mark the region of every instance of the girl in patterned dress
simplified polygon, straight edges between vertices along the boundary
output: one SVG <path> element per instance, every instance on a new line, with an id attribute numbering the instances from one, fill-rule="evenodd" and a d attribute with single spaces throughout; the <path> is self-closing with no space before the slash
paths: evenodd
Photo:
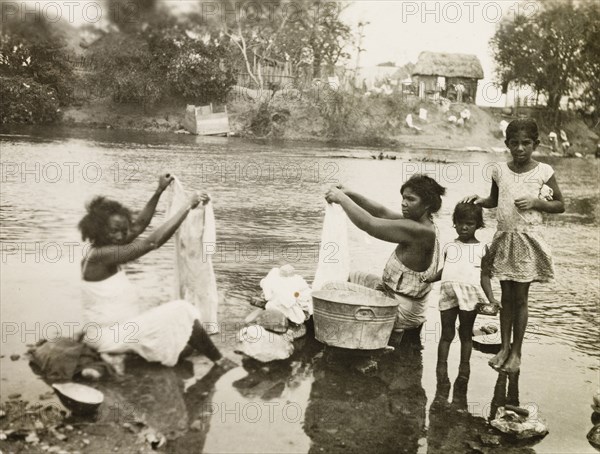
<path id="1" fill-rule="evenodd" d="M 478 204 L 485 208 L 497 208 L 497 230 L 490 249 L 492 275 L 499 279 L 502 289 L 500 321 L 502 344 L 500 352 L 489 361 L 490 366 L 510 373 L 519 371 L 522 345 L 528 318 L 528 293 L 531 282 L 549 282 L 554 276 L 551 252 L 542 235 L 543 225 L 542 213 L 564 213 L 563 199 L 551 166 L 532 160 L 532 154 L 539 144 L 537 123 L 531 119 L 519 119 L 511 122 L 507 127 L 505 143 L 513 158 L 507 163 L 501 163 L 493 169 L 490 195 L 486 199 L 475 195 L 466 198 L 462 201 Z M 511 348 L 511 333 L 513 342 Z"/>
<path id="2" fill-rule="evenodd" d="M 428 282 L 433 282 L 441 280 L 440 299 L 439 304 L 442 328 L 441 337 L 438 347 L 437 372 L 439 376 L 447 376 L 447 362 L 450 346 L 454 338 L 456 329 L 456 319 L 459 318 L 459 336 L 461 344 L 461 355 L 459 371 L 459 375 L 469 375 L 469 366 L 472 349 L 472 333 L 475 319 L 477 314 L 476 305 L 490 303 L 497 306 L 500 304 L 493 298 L 488 267 L 482 267 L 482 262 L 486 261 L 488 252 L 486 245 L 479 242 L 475 236 L 475 231 L 484 226 L 481 206 L 467 203 L 458 203 L 455 208 L 453 215 L 453 223 L 458 235 L 456 239 L 445 247 L 444 258 L 444 266 Z"/>

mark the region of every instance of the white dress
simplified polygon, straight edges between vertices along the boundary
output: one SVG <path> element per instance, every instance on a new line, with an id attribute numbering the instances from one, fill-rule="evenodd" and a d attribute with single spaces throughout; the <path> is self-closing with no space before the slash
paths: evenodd
<path id="1" fill-rule="evenodd" d="M 441 282 L 439 308 L 441 312 L 458 306 L 461 311 L 473 311 L 478 303 L 486 304 L 486 298 L 480 283 L 482 259 L 486 252 L 486 245 L 482 243 L 466 243 L 456 240 L 446 246 L 444 265 L 441 277 Z"/>
<path id="2" fill-rule="evenodd" d="M 82 280 L 82 287 L 85 342 L 100 353 L 120 354 L 130 352 L 135 353 L 150 362 L 159 362 L 166 366 L 174 366 L 177 362 L 180 354 L 189 341 L 194 321 L 199 319 L 199 312 L 189 303 L 182 300 L 175 300 L 145 311 L 140 310 L 138 292 L 123 270 L 119 269 L 117 273 L 106 279 L 94 282 Z"/>

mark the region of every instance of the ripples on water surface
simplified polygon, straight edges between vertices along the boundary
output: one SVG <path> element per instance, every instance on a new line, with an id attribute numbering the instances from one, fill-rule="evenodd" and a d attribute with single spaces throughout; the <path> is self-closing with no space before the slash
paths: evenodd
<path id="1" fill-rule="evenodd" d="M 341 181 L 391 206 L 399 206 L 400 199 L 398 192 L 403 176 L 417 168 L 433 173 L 449 188 L 437 222 L 446 241 L 452 240 L 451 211 L 455 203 L 467 193 L 487 193 L 489 184 L 482 174 L 485 163 L 506 158 L 502 155 L 475 153 L 453 153 L 446 157 L 451 164 L 420 163 L 415 161 L 426 154 L 408 151 L 401 153 L 396 161 L 377 161 L 370 159 L 368 150 L 323 148 L 285 145 L 281 147 L 251 142 L 189 137 L 169 137 L 119 132 L 108 133 L 76 131 L 88 138 L 54 138 L 2 137 L 2 242 L 54 241 L 59 242 L 78 241 L 76 225 L 82 215 L 84 202 L 97 193 L 109 195 L 138 210 L 142 207 L 156 185 L 156 175 L 167 170 L 180 177 L 186 187 L 207 190 L 214 196 L 220 246 L 214 260 L 220 288 L 224 294 L 244 301 L 258 289 L 258 280 L 273 266 L 289 261 L 308 279 L 314 271 L 322 218 L 323 194 L 328 185 Z M 548 161 L 554 168 L 566 200 L 567 213 L 548 217 L 547 237 L 554 250 L 557 278 L 554 284 L 532 286 L 530 306 L 531 320 L 539 334 L 550 334 L 570 343 L 578 350 L 597 355 L 599 344 L 597 315 L 598 305 L 598 161 L 554 159 Z M 170 271 L 171 245 L 142 259 L 135 267 L 154 270 L 146 275 L 137 274 L 151 298 L 164 295 L 161 283 Z M 376 240 L 366 242 L 363 235 L 352 229 L 354 265 L 377 272 L 391 247 Z M 488 227 L 479 234 L 481 240 L 490 240 L 495 222 L 487 212 Z M 166 203 L 162 199 L 154 226 L 162 219 Z M 471 174 L 462 162 L 479 163 Z M 359 156 L 368 159 L 346 159 L 339 156 Z M 13 176 L 15 162 L 21 167 Z M 149 277 L 159 272 L 161 279 Z"/>
<path id="2" fill-rule="evenodd" d="M 370 150 L 318 147 L 310 144 L 270 145 L 248 141 L 123 132 L 74 130 L 60 137 L 60 131 L 36 132 L 37 137 L 0 136 L 2 170 L 0 238 L 4 247 L 1 278 L 2 320 L 35 320 L 41 323 L 57 320 L 77 320 L 80 245 L 67 245 L 80 240 L 76 225 L 84 213 L 84 203 L 97 193 L 111 196 L 139 211 L 156 187 L 158 173 L 168 171 L 178 176 L 187 188 L 207 190 L 214 198 L 219 248 L 213 259 L 221 297 L 220 320 L 240 322 L 250 310 L 248 299 L 259 294 L 259 281 L 273 267 L 289 262 L 310 281 L 315 271 L 322 221 L 325 189 L 340 181 L 391 207 L 400 207 L 399 187 L 409 173 L 419 169 L 432 174 L 449 189 L 437 221 L 444 243 L 455 238 L 451 220 L 452 207 L 465 195 L 490 191 L 482 171 L 486 163 L 506 159 L 506 155 L 456 152 L 444 155 L 449 164 L 419 163 L 418 159 L 440 155 L 407 150 L 397 153 L 398 160 L 372 161 Z M 576 444 L 578 450 L 589 448 L 584 436 L 594 372 L 599 359 L 598 304 L 599 289 L 598 182 L 598 160 L 543 159 L 553 166 L 566 200 L 566 214 L 548 217 L 547 237 L 554 250 L 557 280 L 551 284 L 533 285 L 530 297 L 530 331 L 536 345 L 525 345 L 525 395 L 545 396 L 541 406 L 549 412 L 555 436 L 539 445 L 547 452 L 564 452 Z M 414 452 L 425 443 L 419 428 L 425 417 L 426 394 L 431 401 L 435 388 L 435 350 L 430 331 L 426 334 L 423 364 L 382 366 L 381 393 L 373 391 L 372 381 L 347 377 L 347 372 L 327 369 L 321 360 L 310 366 L 311 358 L 284 367 L 279 378 L 276 367 L 271 373 L 235 371 L 218 382 L 213 401 L 235 403 L 247 392 L 244 387 L 273 386 L 282 402 L 296 399 L 305 410 L 303 428 L 315 447 L 341 427 L 355 428 L 344 437 L 358 444 L 393 436 L 394 427 L 407 427 L 400 436 Z M 309 446 L 301 431 L 290 433 L 273 424 L 262 429 L 251 425 L 219 426 L 214 420 L 205 445 L 206 450 L 239 449 L 241 439 L 282 429 L 280 445 L 267 435 L 255 449 L 307 451 Z M 170 299 L 172 276 L 172 243 L 127 267 L 149 306 Z M 370 238 L 351 226 L 350 233 L 352 267 L 379 274 L 393 246 Z M 496 374 L 484 365 L 487 360 L 475 351 L 478 370 L 469 387 L 470 406 L 488 402 Z M 364 418 L 376 418 L 384 407 L 390 411 L 381 418 L 401 417 L 388 431 L 386 424 L 363 439 L 359 435 L 365 428 Z M 436 452 L 434 442 L 445 446 L 443 424 L 432 408 L 428 414 L 430 452 Z M 487 227 L 477 235 L 481 241 L 491 241 L 495 226 L 494 213 L 485 212 Z M 40 263 L 34 263 L 37 254 L 9 255 L 9 248 L 33 251 L 37 242 L 46 249 Z M 416 427 L 403 420 L 404 408 L 418 408 Z M 433 291 L 427 323 L 437 324 L 437 300 Z M 152 228 L 164 219 L 167 197 L 163 196 Z M 573 408 L 563 401 L 555 382 L 568 389 Z M 50 242 L 61 246 L 62 258 L 54 262 Z M 23 373 L 24 386 L 37 390 L 35 383 Z M 199 404 L 186 402 L 190 416 Z M 359 419 L 342 420 L 358 411 Z M 10 342 L 2 347 L 23 348 Z M 4 383 L 20 391 L 19 384 Z M 270 401 L 271 390 L 261 397 Z M 454 346 L 451 361 L 459 354 Z M 184 399 L 198 398 L 188 392 Z M 232 386 L 241 394 L 231 395 Z M 57 179 L 56 167 L 63 172 Z M 69 258 L 69 247 L 76 252 Z"/>

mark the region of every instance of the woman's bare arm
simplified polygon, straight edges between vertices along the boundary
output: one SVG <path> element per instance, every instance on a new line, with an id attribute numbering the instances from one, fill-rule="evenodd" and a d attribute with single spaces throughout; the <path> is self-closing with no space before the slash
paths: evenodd
<path id="1" fill-rule="evenodd" d="M 389 209 L 383 205 L 364 196 L 353 191 L 342 188 L 343 192 L 349 197 L 358 205 L 370 214 L 375 217 L 385 219 L 402 219 L 403 217 L 401 213 Z"/>
<path id="2" fill-rule="evenodd" d="M 473 203 L 478 204 L 485 208 L 491 209 L 492 208 L 496 208 L 498 204 L 498 195 L 499 191 L 496 183 L 493 179 L 492 182 L 489 196 L 486 198 L 481 197 L 477 195 L 472 195 L 464 198 L 461 202 L 464 203 Z"/>
<path id="3" fill-rule="evenodd" d="M 132 242 L 142 233 L 143 233 L 150 223 L 155 213 L 156 207 L 161 196 L 164 191 L 173 180 L 175 178 L 169 174 L 160 175 L 158 186 L 156 190 L 146 205 L 133 222 L 130 227 L 130 231 L 128 239 L 128 242 Z"/>
<path id="4" fill-rule="evenodd" d="M 407 219 L 387 219 L 375 217 L 356 203 L 348 196 L 343 193 L 339 194 L 339 202 L 351 221 L 360 229 L 372 236 L 381 240 L 394 243 L 400 243 L 414 240 L 418 237 L 422 241 L 428 236 L 435 236 L 434 232 L 429 230 L 421 224 L 415 221 Z"/>
<path id="5" fill-rule="evenodd" d="M 141 257 L 149 252 L 158 248 L 168 241 L 188 215 L 189 211 L 198 206 L 201 200 L 201 195 L 195 195 L 190 198 L 190 202 L 180 209 L 176 214 L 145 238 L 137 238 L 133 241 L 124 245 L 109 245 L 91 249 L 89 258 L 89 262 L 100 263 L 107 266 L 126 263 Z"/>
<path id="6" fill-rule="evenodd" d="M 443 268 L 441 268 L 430 278 L 429 279 L 425 279 L 424 282 L 433 283 L 441 280 L 441 277 L 443 272 Z"/>

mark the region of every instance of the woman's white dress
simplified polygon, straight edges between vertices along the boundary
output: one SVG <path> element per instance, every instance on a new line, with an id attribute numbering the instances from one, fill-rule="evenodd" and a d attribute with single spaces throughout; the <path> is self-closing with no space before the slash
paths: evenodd
<path id="1" fill-rule="evenodd" d="M 141 310 L 137 291 L 123 270 L 119 269 L 117 273 L 102 281 L 82 281 L 85 342 L 100 353 L 120 354 L 130 352 L 138 354 L 149 362 L 159 362 L 166 366 L 174 366 L 177 362 L 180 354 L 189 341 L 194 321 L 199 319 L 199 313 L 193 305 L 183 300 L 172 301 L 148 310 Z"/>

